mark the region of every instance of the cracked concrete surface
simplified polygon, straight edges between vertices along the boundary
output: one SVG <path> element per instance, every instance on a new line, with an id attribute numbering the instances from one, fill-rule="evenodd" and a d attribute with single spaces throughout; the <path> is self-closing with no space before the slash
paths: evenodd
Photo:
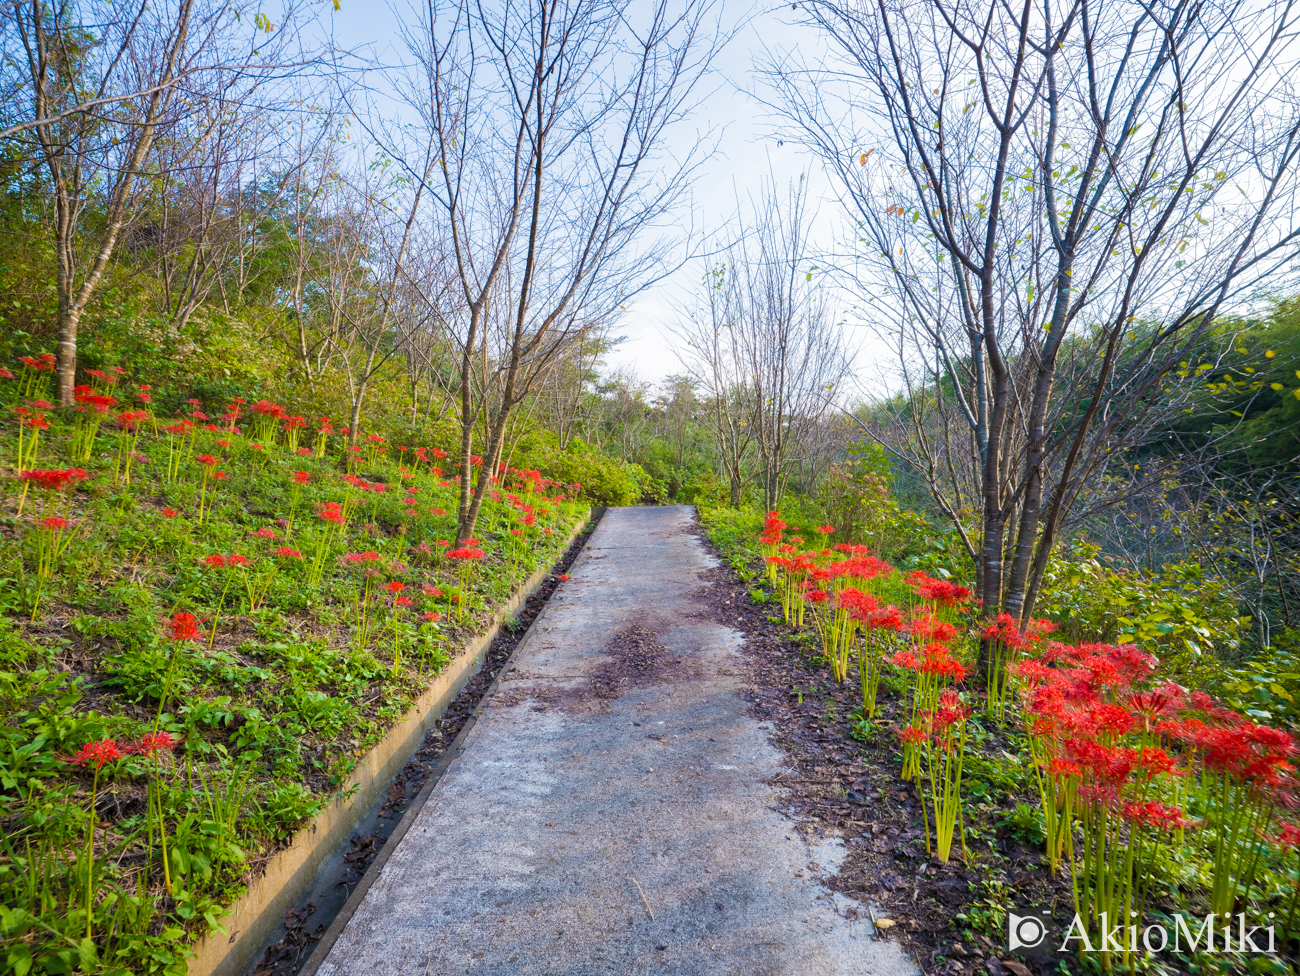
<path id="1" fill-rule="evenodd" d="M 791 974 L 893 976 L 918 972 L 894 943 L 874 940 L 868 920 L 845 918 L 854 903 L 823 888 L 817 876 L 834 871 L 841 853 L 837 840 L 808 847 L 768 780 L 779 771 L 782 756 L 741 699 L 740 637 L 695 600 L 714 561 L 689 530 L 693 514 L 689 507 L 609 509 L 571 573 L 531 629 L 495 699 L 470 732 L 462 754 L 447 771 L 318 970 L 319 976 L 455 974 Z M 634 624 L 654 633 L 666 652 L 688 663 L 681 679 L 622 689 L 620 698 L 601 698 L 588 692 L 614 635 Z"/>

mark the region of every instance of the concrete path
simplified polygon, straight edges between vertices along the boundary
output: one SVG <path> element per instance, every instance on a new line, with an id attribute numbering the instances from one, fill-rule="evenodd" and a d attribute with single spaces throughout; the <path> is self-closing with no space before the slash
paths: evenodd
<path id="1" fill-rule="evenodd" d="M 739 636 L 697 601 L 708 584 L 698 577 L 716 562 L 690 532 L 693 513 L 689 507 L 609 509 L 564 584 L 538 619 L 488 708 L 318 970 L 319 976 L 470 974 L 783 974 L 891 976 L 917 972 L 893 943 L 873 940 L 867 920 L 848 921 L 840 914 L 853 904 L 819 885 L 817 875 L 838 863 L 838 841 L 810 849 L 781 810 L 781 797 L 766 781 L 780 770 L 781 755 L 740 699 Z"/>

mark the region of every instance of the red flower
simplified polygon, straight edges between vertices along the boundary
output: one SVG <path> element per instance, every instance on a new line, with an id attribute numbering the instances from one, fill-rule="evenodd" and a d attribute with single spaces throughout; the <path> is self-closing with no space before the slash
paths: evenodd
<path id="1" fill-rule="evenodd" d="M 38 488 L 49 491 L 61 490 L 89 477 L 85 470 L 77 468 L 67 469 L 38 469 L 19 472 L 18 478 L 35 484 Z"/>
<path id="2" fill-rule="evenodd" d="M 902 629 L 904 625 L 900 611 L 893 604 L 867 614 L 860 620 L 869 630 L 886 629 L 898 631 Z"/>
<path id="3" fill-rule="evenodd" d="M 210 454 L 204 454 L 196 456 L 195 460 L 198 464 L 209 467 L 213 467 L 218 463 L 216 458 Z"/>
<path id="4" fill-rule="evenodd" d="M 821 534 L 826 535 L 832 534 L 836 531 L 834 527 L 829 525 L 825 525 L 817 527 L 816 531 Z"/>
<path id="5" fill-rule="evenodd" d="M 430 611 L 422 615 L 422 619 L 431 622 L 435 622 L 440 619 L 440 615 L 438 612 Z"/>
<path id="6" fill-rule="evenodd" d="M 275 533 L 274 529 L 267 527 L 256 529 L 255 534 L 257 538 L 267 539 L 271 539 L 275 538 Z"/>
<path id="7" fill-rule="evenodd" d="M 904 744 L 918 744 L 924 741 L 926 737 L 925 731 L 921 728 L 913 726 L 909 726 L 898 731 L 900 739 Z"/>
<path id="8" fill-rule="evenodd" d="M 65 758 L 64 761 L 85 767 L 93 766 L 97 771 L 105 764 L 122 758 L 122 753 L 112 738 L 85 743 L 79 752 L 73 756 Z"/>
<path id="9" fill-rule="evenodd" d="M 204 558 L 203 562 L 208 566 L 214 568 L 223 568 L 227 565 L 225 556 L 218 554 L 214 554 Z"/>
<path id="10" fill-rule="evenodd" d="M 1282 822 L 1281 831 L 1278 835 L 1268 838 L 1271 842 L 1279 846 L 1285 851 L 1300 847 L 1300 827 L 1290 822 Z"/>
<path id="11" fill-rule="evenodd" d="M 395 580 L 389 582 L 387 585 L 388 592 L 393 593 L 400 593 L 405 590 L 406 587 L 404 583 Z"/>
<path id="12" fill-rule="evenodd" d="M 340 561 L 346 564 L 355 564 L 373 562 L 377 561 L 379 557 L 377 552 L 371 551 L 358 553 L 349 553 L 340 557 Z"/>
<path id="13" fill-rule="evenodd" d="M 409 607 L 412 603 L 411 598 L 403 596 L 396 596 L 394 599 L 394 607 Z"/>
<path id="14" fill-rule="evenodd" d="M 286 558 L 302 559 L 301 553 L 298 550 L 286 547 L 277 547 L 271 551 L 275 555 Z"/>
<path id="15" fill-rule="evenodd" d="M 568 574 L 560 574 L 558 578 L 562 581 L 566 581 L 570 578 Z"/>
<path id="16" fill-rule="evenodd" d="M 61 530 L 69 525 L 67 521 L 60 517 L 55 516 L 45 518 L 41 523 L 44 528 L 51 530 Z"/>
<path id="17" fill-rule="evenodd" d="M 128 754 L 151 756 L 156 752 L 163 749 L 173 749 L 176 744 L 168 732 L 159 732 L 146 734 L 139 742 L 125 747 L 124 751 Z"/>
<path id="18" fill-rule="evenodd" d="M 177 514 L 174 509 L 166 508 L 167 509 L 162 509 L 160 514 L 167 518 L 175 518 Z"/>
<path id="19" fill-rule="evenodd" d="M 197 640 L 199 636 L 198 620 L 194 615 L 188 612 L 182 611 L 175 614 L 166 624 L 167 638 L 174 641 L 184 641 Z"/>
<path id="20" fill-rule="evenodd" d="M 345 522 L 341 506 L 338 502 L 328 502 L 316 507 L 316 514 L 324 521 L 341 525 Z"/>
<path id="21" fill-rule="evenodd" d="M 229 476 L 224 472 L 216 471 L 212 473 L 212 477 L 217 480 L 225 480 Z"/>
<path id="22" fill-rule="evenodd" d="M 294 477 L 294 479 L 297 484 L 304 484 L 309 480 L 310 476 L 308 472 L 302 471 L 296 471 Z"/>
<path id="23" fill-rule="evenodd" d="M 1120 814 L 1132 824 L 1170 832 L 1192 826 L 1196 823 L 1183 817 L 1183 811 L 1178 807 L 1162 804 L 1155 800 L 1143 803 L 1126 802 Z"/>

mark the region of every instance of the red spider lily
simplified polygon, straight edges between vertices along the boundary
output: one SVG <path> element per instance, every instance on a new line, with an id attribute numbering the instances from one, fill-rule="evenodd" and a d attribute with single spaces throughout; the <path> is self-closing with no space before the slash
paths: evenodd
<path id="1" fill-rule="evenodd" d="M 86 768 L 93 767 L 97 771 L 108 763 L 121 759 L 123 755 L 114 739 L 104 739 L 85 743 L 76 755 L 66 757 L 63 761 Z"/>
<path id="2" fill-rule="evenodd" d="M 145 735 L 139 742 L 127 745 L 124 749 L 125 754 L 142 755 L 149 757 L 160 751 L 173 749 L 176 744 L 168 732 L 153 732 Z"/>
<path id="3" fill-rule="evenodd" d="M 264 539 L 273 539 L 277 536 L 273 528 L 266 527 L 255 530 L 254 534 L 257 538 Z"/>
<path id="4" fill-rule="evenodd" d="M 114 422 L 119 426 L 128 431 L 133 430 L 142 422 L 149 419 L 149 412 L 142 410 L 124 410 L 118 416 Z"/>
<path id="5" fill-rule="evenodd" d="M 378 553 L 373 551 L 353 553 L 345 554 L 339 558 L 341 563 L 348 564 L 360 564 L 376 562 L 379 558 Z"/>
<path id="6" fill-rule="evenodd" d="M 23 471 L 18 474 L 18 478 L 28 482 L 43 490 L 52 492 L 62 490 L 88 478 L 88 473 L 83 469 L 75 468 L 65 469 L 40 469 Z"/>
<path id="7" fill-rule="evenodd" d="M 832 534 L 836 531 L 834 527 L 829 525 L 825 525 L 817 527 L 816 531 L 823 535 L 828 535 Z"/>
<path id="8" fill-rule="evenodd" d="M 170 618 L 165 626 L 167 639 L 174 641 L 193 641 L 199 638 L 198 619 L 192 614 L 184 610 L 175 614 Z"/>
<path id="9" fill-rule="evenodd" d="M 922 614 L 914 617 L 907 626 L 907 630 L 917 639 L 946 643 L 958 636 L 958 630 L 955 625 L 939 619 L 929 614 Z"/>
<path id="10" fill-rule="evenodd" d="M 345 517 L 342 508 L 338 502 L 328 502 L 323 504 L 316 506 L 316 513 L 319 518 L 328 523 L 343 525 L 345 521 Z"/>
<path id="11" fill-rule="evenodd" d="M 395 596 L 393 600 L 395 607 L 407 607 L 411 606 L 413 602 L 411 598 L 403 596 Z"/>
<path id="12" fill-rule="evenodd" d="M 389 593 L 400 593 L 404 591 L 407 586 L 403 583 L 395 580 L 389 582 L 386 587 Z"/>
<path id="13" fill-rule="evenodd" d="M 440 614 L 435 611 L 430 611 L 422 614 L 422 619 L 429 622 L 437 622 L 440 618 Z"/>
<path id="14" fill-rule="evenodd" d="M 895 654 L 890 660 L 895 666 L 906 669 L 915 671 L 919 671 L 921 666 L 921 660 L 915 653 L 910 650 L 905 650 Z"/>
<path id="15" fill-rule="evenodd" d="M 458 610 L 458 620 L 463 619 L 471 579 L 474 565 L 484 559 L 484 552 L 477 547 L 478 540 L 472 538 L 464 540 L 459 546 L 450 549 L 444 554 L 444 558 L 455 563 L 458 567 L 457 573 L 459 584 L 459 590 L 457 602 Z"/>
<path id="16" fill-rule="evenodd" d="M 564 581 L 568 581 L 570 577 L 568 574 L 560 574 L 558 577 L 559 580 Z"/>
<path id="17" fill-rule="evenodd" d="M 201 467 L 202 472 L 201 483 L 201 488 L 197 520 L 201 525 L 207 510 L 206 490 L 210 479 L 222 480 L 226 477 L 223 473 L 215 471 L 215 467 L 218 462 L 212 454 L 201 454 L 194 459 Z"/>
<path id="18" fill-rule="evenodd" d="M 299 484 L 299 485 L 307 483 L 310 478 L 309 473 L 304 471 L 296 471 L 294 477 L 295 483 Z"/>
<path id="19" fill-rule="evenodd" d="M 272 550 L 273 554 L 280 557 L 285 558 L 301 559 L 302 555 L 298 550 L 286 547 L 278 547 Z"/>
<path id="20" fill-rule="evenodd" d="M 992 622 L 985 627 L 981 634 L 983 640 L 1000 642 L 1010 647 L 1018 647 L 1021 643 L 1023 638 L 1016 622 L 1009 614 L 1001 613 Z"/>
<path id="21" fill-rule="evenodd" d="M 36 552 L 38 585 L 31 616 L 33 623 L 37 618 L 45 582 L 54 578 L 56 561 L 64 554 L 74 538 L 74 533 L 67 531 L 71 524 L 67 519 L 54 515 L 47 515 L 36 523 L 35 530 L 32 534 Z M 52 496 L 47 502 L 46 508 L 47 512 L 54 506 Z"/>
<path id="22" fill-rule="evenodd" d="M 78 753 L 70 757 L 64 757 L 63 761 L 86 768 L 93 768 L 93 776 L 85 857 L 86 875 L 85 907 L 87 918 L 86 939 L 91 938 L 93 921 L 94 865 L 94 844 L 98 783 L 100 772 L 104 765 L 121 759 L 123 754 L 114 739 L 104 739 L 85 743 Z"/>
<path id="23" fill-rule="evenodd" d="M 934 812 L 935 853 L 941 862 L 946 863 L 950 857 L 954 834 L 958 834 L 960 845 L 965 858 L 964 829 L 959 833 L 956 827 L 964 822 L 961 801 L 962 776 L 967 738 L 966 723 L 969 713 L 955 692 L 947 690 L 938 697 L 934 708 L 919 716 L 923 733 L 920 741 L 904 742 L 904 754 L 925 755 L 926 774 L 920 781 L 929 787 L 929 805 L 924 807 L 928 852 L 930 848 L 929 812 Z"/>
<path id="24" fill-rule="evenodd" d="M 83 387 L 84 392 L 74 393 L 74 401 L 77 410 L 91 415 L 105 416 L 117 403 L 116 398 L 108 395 L 96 394 Z"/>
<path id="25" fill-rule="evenodd" d="M 203 563 L 207 566 L 214 569 L 234 569 L 246 566 L 248 562 L 247 557 L 237 553 L 232 553 L 227 555 L 214 554 L 204 558 Z M 217 608 L 213 616 L 212 626 L 208 646 L 209 652 L 213 647 L 222 609 L 229 590 L 235 578 L 235 574 L 227 574 Z M 255 608 L 255 602 L 250 593 L 250 610 Z M 248 580 L 244 579 L 244 586 L 248 586 Z"/>
<path id="26" fill-rule="evenodd" d="M 917 746 L 924 742 L 926 738 L 926 733 L 924 729 L 916 726 L 908 726 L 899 730 L 899 737 L 901 742 L 906 746 Z"/>
<path id="27" fill-rule="evenodd" d="M 174 509 L 167 508 L 161 510 L 160 514 L 167 518 L 175 518 L 177 514 Z"/>

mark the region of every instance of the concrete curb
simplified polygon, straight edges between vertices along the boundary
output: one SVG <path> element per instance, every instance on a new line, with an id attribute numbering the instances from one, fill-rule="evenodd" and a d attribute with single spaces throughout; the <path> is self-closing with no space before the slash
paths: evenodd
<path id="1" fill-rule="evenodd" d="M 486 650 L 497 635 L 503 620 L 521 606 L 551 572 L 550 565 L 537 570 L 517 589 L 509 601 L 495 613 L 492 627 L 466 645 L 458 656 L 433 681 L 400 722 L 359 761 L 349 778 L 358 788 L 349 799 L 339 798 L 296 834 L 288 847 L 274 854 L 263 872 L 220 920 L 228 934 L 213 931 L 195 944 L 188 968 L 188 976 L 240 976 L 252 965 L 288 909 L 313 886 L 318 870 L 335 850 L 346 844 L 354 828 L 381 797 L 418 748 L 428 728 L 438 720 L 471 677 L 481 669 Z M 562 554 L 592 520 L 594 511 L 576 525 L 564 542 Z M 453 745 L 429 783 L 434 783 L 457 747 Z M 384 854 L 396 846 L 396 834 L 384 848 Z M 417 810 L 429 786 L 409 809 Z"/>

